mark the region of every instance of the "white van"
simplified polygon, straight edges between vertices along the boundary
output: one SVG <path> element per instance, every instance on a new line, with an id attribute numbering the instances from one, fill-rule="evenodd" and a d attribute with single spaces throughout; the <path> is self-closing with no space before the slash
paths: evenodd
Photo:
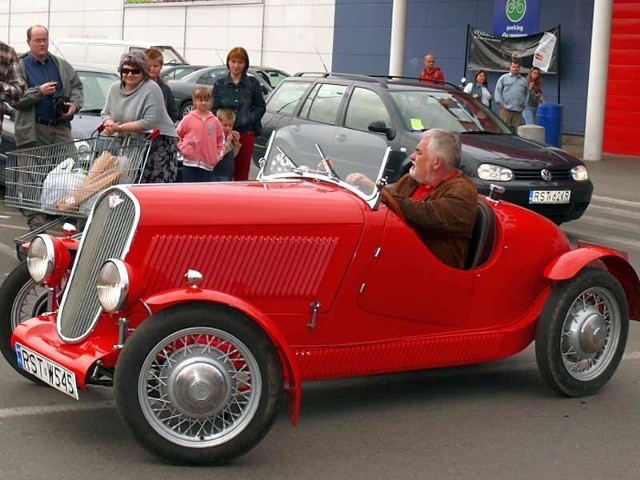
<path id="1" fill-rule="evenodd" d="M 188 63 L 178 52 L 174 47 L 156 42 L 139 42 L 119 40 L 76 38 L 54 40 L 50 38 L 50 52 L 62 58 L 73 64 L 83 64 L 107 69 L 117 72 L 120 59 L 123 54 L 132 50 L 145 50 L 151 47 L 159 49 L 163 54 L 165 65 L 179 65 Z"/>

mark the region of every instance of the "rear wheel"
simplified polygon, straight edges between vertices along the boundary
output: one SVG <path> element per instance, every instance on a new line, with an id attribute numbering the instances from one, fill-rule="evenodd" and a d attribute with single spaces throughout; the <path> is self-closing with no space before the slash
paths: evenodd
<path id="1" fill-rule="evenodd" d="M 38 384 L 43 384 L 40 380 L 24 371 L 18 365 L 15 352 L 11 347 L 11 336 L 16 327 L 23 322 L 46 311 L 48 298 L 48 290 L 34 282 L 29 274 L 26 262 L 22 262 L 9 274 L 0 288 L 0 349 L 4 357 L 14 370 L 24 377 Z"/>
<path id="2" fill-rule="evenodd" d="M 154 315 L 138 328 L 126 343 L 116 366 L 115 389 L 118 411 L 140 443 L 153 454 L 178 463 L 199 464 L 217 464 L 224 463 L 250 450 L 267 433 L 274 421 L 283 387 L 283 374 L 274 346 L 258 326 L 243 315 L 229 309 L 201 303 L 178 306 Z"/>
<path id="3" fill-rule="evenodd" d="M 548 299 L 537 325 L 535 348 L 538 367 L 545 381 L 555 390 L 570 397 L 580 397 L 594 394 L 608 382 L 620 363 L 626 344 L 629 326 L 628 306 L 623 288 L 614 276 L 607 271 L 595 268 L 586 268 L 574 278 L 557 284 Z"/>

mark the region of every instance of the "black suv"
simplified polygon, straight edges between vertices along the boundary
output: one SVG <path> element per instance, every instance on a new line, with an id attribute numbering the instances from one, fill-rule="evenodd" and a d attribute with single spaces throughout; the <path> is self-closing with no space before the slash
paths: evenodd
<path id="1" fill-rule="evenodd" d="M 283 126 L 307 123 L 327 124 L 335 127 L 334 143 L 348 149 L 354 132 L 368 132 L 385 137 L 390 147 L 403 154 L 397 156 L 391 167 L 391 182 L 407 172 L 410 166 L 410 156 L 419 141 L 421 132 L 431 128 L 442 128 L 460 133 L 462 145 L 462 170 L 474 180 L 480 193 L 488 194 L 490 183 L 505 186 L 504 199 L 538 212 L 559 224 L 579 218 L 589 205 L 593 189 L 584 163 L 566 151 L 514 135 L 496 115 L 478 101 L 452 85 L 424 85 L 415 80 L 334 73 L 300 73 L 286 78 L 268 98 L 262 123 L 263 130 L 256 140 L 255 159 L 262 157 L 272 131 Z"/>

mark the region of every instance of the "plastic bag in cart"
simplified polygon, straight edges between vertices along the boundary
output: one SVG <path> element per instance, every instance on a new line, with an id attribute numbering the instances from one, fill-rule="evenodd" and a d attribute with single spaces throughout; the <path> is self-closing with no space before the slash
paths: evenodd
<path id="1" fill-rule="evenodd" d="M 85 172 L 79 169 L 74 170 L 74 159 L 68 158 L 63 161 L 47 174 L 43 183 L 40 201 L 42 209 L 47 210 L 56 210 L 58 201 L 82 185 L 86 177 Z"/>
<path id="2" fill-rule="evenodd" d="M 100 191 L 109 186 L 118 183 L 121 179 L 124 173 L 120 162 L 120 158 L 126 158 L 113 155 L 108 151 L 103 151 L 101 155 L 95 160 L 83 182 L 62 198 L 56 202 L 56 206 L 59 210 L 68 212 L 79 211 L 82 204 L 86 202 Z"/>

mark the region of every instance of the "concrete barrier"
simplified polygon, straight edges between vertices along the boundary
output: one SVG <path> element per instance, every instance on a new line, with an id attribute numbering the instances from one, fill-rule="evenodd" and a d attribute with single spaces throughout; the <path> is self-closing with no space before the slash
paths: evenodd
<path id="1" fill-rule="evenodd" d="M 545 127 L 537 125 L 520 125 L 517 132 L 520 137 L 545 143 Z"/>

